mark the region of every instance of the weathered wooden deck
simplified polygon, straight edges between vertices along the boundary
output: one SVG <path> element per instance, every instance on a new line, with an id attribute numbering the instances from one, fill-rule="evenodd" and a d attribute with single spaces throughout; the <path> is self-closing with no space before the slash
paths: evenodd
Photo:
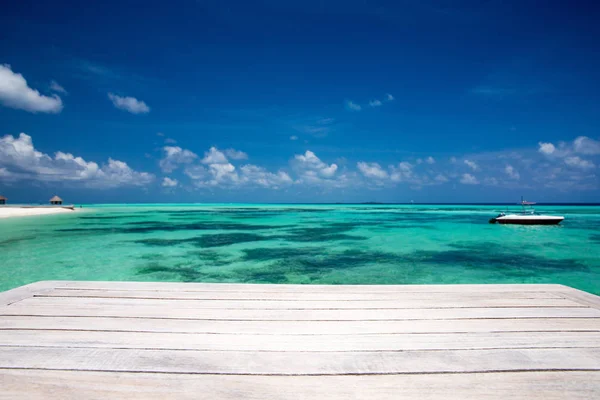
<path id="1" fill-rule="evenodd" d="M 256 285 L 45 281 L 0 293 L 0 397 L 12 399 L 89 398 L 107 399 L 174 398 L 205 399 L 435 399 L 521 399 L 600 399 L 600 297 L 558 285 L 343 286 Z"/>

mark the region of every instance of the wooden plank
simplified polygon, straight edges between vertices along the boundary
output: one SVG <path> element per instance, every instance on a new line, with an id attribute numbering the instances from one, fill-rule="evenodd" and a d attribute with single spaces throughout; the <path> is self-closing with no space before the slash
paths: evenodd
<path id="1" fill-rule="evenodd" d="M 89 298 L 120 298 L 190 300 L 242 300 L 246 301 L 263 300 L 290 301 L 350 301 L 354 302 L 373 301 L 398 301 L 431 299 L 432 293 L 426 292 L 400 292 L 364 293 L 332 293 L 328 292 L 318 293 L 286 292 L 184 292 L 177 291 L 109 290 L 79 290 L 57 289 L 45 293 L 39 297 L 66 297 Z M 467 299 L 471 300 L 504 299 L 558 299 L 563 297 L 551 292 L 495 292 L 491 293 L 475 292 L 444 293 L 444 299 L 450 301 Z"/>
<path id="2" fill-rule="evenodd" d="M 429 309 L 425 312 L 421 309 L 345 309 L 323 310 L 306 309 L 302 310 L 287 309 L 277 310 L 253 309 L 204 309 L 170 308 L 150 306 L 143 304 L 132 307 L 125 305 L 73 304 L 57 306 L 45 304 L 28 304 L 16 303 L 8 307 L 0 308 L 0 316 L 17 315 L 46 316 L 75 316 L 126 317 L 180 319 L 243 320 L 316 321 L 330 320 L 349 321 L 358 321 L 434 319 L 525 318 L 600 318 L 600 310 L 587 307 L 576 308 L 544 307 L 479 308 Z"/>
<path id="3" fill-rule="evenodd" d="M 589 293 L 565 286 L 562 290 L 556 292 L 557 295 L 560 295 L 584 305 L 598 309 L 600 309 L 600 297 Z"/>
<path id="4" fill-rule="evenodd" d="M 9 290 L 8 291 L 0 292 L 0 307 L 12 304 L 22 300 L 26 298 L 30 298 L 35 294 L 41 294 L 45 293 L 54 289 L 55 281 L 40 281 Z"/>
<path id="5" fill-rule="evenodd" d="M 322 353 L 300 352 L 240 352 L 122 349 L 23 347 L 5 347 L 0 354 L 0 368 L 28 368 L 58 370 L 77 370 L 125 372 L 151 372 L 205 374 L 286 375 L 333 375 L 474 372 L 576 370 L 600 370 L 600 349 L 580 349 L 576 348 L 544 349 L 460 350 L 384 352 L 330 352 L 324 357 Z"/>
<path id="6" fill-rule="evenodd" d="M 359 302 L 337 301 L 307 301 L 243 300 L 188 300 L 154 299 L 100 298 L 91 298 L 37 297 L 25 299 L 21 301 L 22 306 L 44 304 L 60 307 L 70 305 L 121 305 L 135 307 L 142 305 L 171 308 L 191 308 L 204 309 L 208 308 L 229 309 L 398 309 L 451 308 L 512 307 L 581 307 L 581 304 L 568 299 L 559 298 L 555 299 L 522 299 L 498 298 L 481 298 L 477 299 L 461 298 L 446 298 L 442 296 L 435 296 L 430 298 L 398 301 L 365 301 Z"/>
<path id="7" fill-rule="evenodd" d="M 0 346 L 27 346 L 150 349 L 238 351 L 284 351 L 292 349 L 297 352 L 384 351 L 419 350 L 459 350 L 515 348 L 600 348 L 600 332 L 538 332 L 534 335 L 526 332 L 422 334 L 384 335 L 290 335 L 188 334 L 133 332 L 54 331 L 24 330 L 0 330 Z"/>
<path id="8" fill-rule="evenodd" d="M 467 399 L 490 400 L 536 400 L 585 400 L 600 398 L 600 372 L 527 372 L 471 374 L 358 376 L 240 376 L 216 375 L 170 375 L 160 374 L 22 370 L 0 371 L 0 398 L 37 400 L 68 399 L 128 400 L 135 399 L 160 400 L 175 398 L 185 400 L 237 400 L 312 399 L 345 400 L 349 399 L 364 400 L 378 399 L 383 400 L 411 399 L 428 400 L 460 400 Z"/>
<path id="9" fill-rule="evenodd" d="M 551 291 L 562 290 L 566 286 L 554 284 L 480 284 L 466 285 L 462 284 L 452 285 L 313 285 L 279 284 L 204 283 L 152 282 L 95 281 L 56 281 L 55 289 L 95 289 L 118 290 L 158 290 L 181 291 L 205 291 L 222 292 L 226 291 L 241 292 L 293 292 L 310 293 L 317 292 L 367 293 L 398 292 L 429 292 L 433 293 L 470 292 L 478 292 L 489 293 L 496 292 Z"/>
<path id="10" fill-rule="evenodd" d="M 53 317 L 5 316 L 0 319 L 0 329 L 76 330 L 105 331 L 159 332 L 248 334 L 267 335 L 285 335 L 300 334 L 304 335 L 359 334 L 439 333 L 524 331 L 531 332 L 570 331 L 600 331 L 600 318 L 570 318 L 488 319 L 460 320 L 410 320 L 388 321 L 324 321 L 317 323 L 310 321 L 249 321 L 191 320 L 124 318 L 80 317 Z"/>

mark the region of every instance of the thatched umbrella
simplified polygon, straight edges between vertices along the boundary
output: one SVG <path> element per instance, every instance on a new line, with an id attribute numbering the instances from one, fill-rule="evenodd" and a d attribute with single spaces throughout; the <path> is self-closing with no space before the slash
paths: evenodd
<path id="1" fill-rule="evenodd" d="M 61 205 L 63 202 L 63 200 L 59 197 L 55 195 L 55 196 L 50 199 L 50 203 L 53 205 Z"/>

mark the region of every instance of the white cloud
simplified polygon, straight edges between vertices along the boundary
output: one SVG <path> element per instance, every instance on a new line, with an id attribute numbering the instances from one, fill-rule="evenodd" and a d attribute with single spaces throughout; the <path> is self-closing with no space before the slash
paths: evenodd
<path id="1" fill-rule="evenodd" d="M 588 155 L 596 155 L 600 154 L 600 142 L 590 138 L 584 136 L 580 136 L 575 139 L 573 144 L 575 152 Z"/>
<path id="2" fill-rule="evenodd" d="M 290 135 L 290 140 L 294 141 L 298 140 L 298 137 L 296 135 L 292 135 L 291 137 Z"/>
<path id="3" fill-rule="evenodd" d="M 137 99 L 133 97 L 124 97 L 116 95 L 112 93 L 108 93 L 108 97 L 112 102 L 115 107 L 122 110 L 127 111 L 133 114 L 142 114 L 149 113 L 150 109 L 145 102 Z"/>
<path id="4" fill-rule="evenodd" d="M 572 157 L 567 157 L 563 160 L 568 166 L 584 169 L 591 169 L 595 167 L 595 165 L 591 162 L 587 160 L 581 159 L 580 157 L 576 156 L 570 156 Z"/>
<path id="5" fill-rule="evenodd" d="M 505 168 L 505 172 L 509 177 L 513 179 L 518 180 L 520 179 L 520 175 L 518 171 L 511 165 L 506 165 Z"/>
<path id="6" fill-rule="evenodd" d="M 177 146 L 164 146 L 163 149 L 164 154 L 163 158 L 159 161 L 159 165 L 162 171 L 166 173 L 169 173 L 177 169 L 180 165 L 192 163 L 198 156 L 194 153 L 188 150 L 183 149 Z"/>
<path id="7" fill-rule="evenodd" d="M 164 177 L 161 186 L 170 188 L 177 187 L 179 183 L 176 179 L 172 179 L 168 177 Z"/>
<path id="8" fill-rule="evenodd" d="M 208 151 L 204 153 L 204 158 L 202 159 L 202 163 L 205 164 L 228 164 L 229 162 L 225 154 L 213 146 Z"/>
<path id="9" fill-rule="evenodd" d="M 338 166 L 334 163 L 329 165 L 320 160 L 311 150 L 307 150 L 304 155 L 295 155 L 296 165 L 300 167 L 299 169 L 307 171 L 312 171 L 325 178 L 330 178 L 334 175 L 338 168 Z"/>
<path id="10" fill-rule="evenodd" d="M 55 92 L 63 93 L 64 94 L 68 94 L 68 92 L 64 89 L 65 88 L 56 82 L 57 81 L 52 80 L 50 84 L 50 89 Z"/>
<path id="11" fill-rule="evenodd" d="M 184 172 L 190 179 L 195 180 L 203 180 L 207 178 L 208 174 L 208 170 L 204 166 L 200 165 L 190 165 L 190 166 L 185 167 Z"/>
<path id="12" fill-rule="evenodd" d="M 226 156 L 234 160 L 244 160 L 248 159 L 248 155 L 244 152 L 240 151 L 230 148 L 231 149 L 226 149 L 225 152 Z"/>
<path id="13" fill-rule="evenodd" d="M 377 163 L 358 162 L 357 167 L 359 170 L 365 177 L 370 178 L 383 179 L 387 179 L 389 176 L 387 172 L 381 168 L 381 166 Z"/>
<path id="14" fill-rule="evenodd" d="M 214 146 L 204 153 L 204 157 L 199 161 L 207 166 L 192 164 L 185 168 L 184 173 L 192 180 L 194 185 L 201 188 L 226 188 L 248 186 L 248 187 L 257 186 L 275 189 L 294 182 L 292 179 L 285 171 L 279 171 L 276 173 L 272 173 L 261 167 L 249 164 L 238 168 L 229 161 L 228 156 L 234 160 L 246 159 L 248 157 L 246 153 L 232 149 L 228 149 L 223 152 Z"/>
<path id="15" fill-rule="evenodd" d="M 362 110 L 362 107 L 360 105 L 353 102 L 349 100 L 347 100 L 345 104 L 347 109 L 353 111 L 358 111 Z"/>
<path id="16" fill-rule="evenodd" d="M 154 181 L 154 175 L 148 173 L 134 171 L 124 162 L 109 158 L 107 163 L 101 166 L 94 162 L 89 162 L 72 154 L 59 151 L 53 157 L 38 151 L 34 148 L 31 137 L 25 133 L 21 133 L 18 138 L 8 135 L 0 139 L 0 166 L 10 174 L 10 178 L 23 181 L 58 182 L 79 182 L 88 187 L 103 188 L 112 188 L 124 186 L 144 186 Z"/>
<path id="17" fill-rule="evenodd" d="M 543 154 L 549 155 L 553 154 L 556 150 L 555 146 L 551 143 L 547 143 L 539 142 L 538 144 L 539 146 L 538 151 Z"/>
<path id="18" fill-rule="evenodd" d="M 174 139 L 170 138 L 165 138 L 164 142 L 167 144 L 175 144 L 178 142 Z"/>
<path id="19" fill-rule="evenodd" d="M 293 183 L 292 179 L 285 171 L 280 171 L 276 173 L 271 173 L 264 168 L 253 165 L 245 165 L 240 168 L 242 176 L 242 181 L 245 183 L 251 183 L 262 187 L 276 189 Z"/>
<path id="20" fill-rule="evenodd" d="M 464 162 L 464 163 L 474 171 L 477 171 L 479 168 L 478 164 L 476 162 L 469 160 L 465 159 Z"/>
<path id="21" fill-rule="evenodd" d="M 389 102 L 394 100 L 394 97 L 390 94 L 386 94 L 383 100 L 377 99 L 370 100 L 368 104 L 370 108 L 374 108 L 382 106 L 384 102 Z M 346 100 L 345 104 L 346 108 L 347 109 L 353 111 L 360 111 L 362 110 L 362 106 L 350 100 Z"/>
<path id="22" fill-rule="evenodd" d="M 400 162 L 397 167 L 392 166 L 391 168 L 392 172 L 390 176 L 391 180 L 395 182 L 410 181 L 413 177 L 413 165 L 408 162 Z"/>
<path id="23" fill-rule="evenodd" d="M 460 183 L 464 184 L 475 185 L 473 184 L 478 184 L 479 182 L 473 175 L 466 173 L 464 174 L 463 174 L 460 180 Z"/>
<path id="24" fill-rule="evenodd" d="M 429 156 L 425 161 L 426 163 L 431 165 L 434 164 L 435 164 L 435 159 L 433 157 Z"/>
<path id="25" fill-rule="evenodd" d="M 448 181 L 448 179 L 445 175 L 441 174 L 438 174 L 434 179 L 435 181 L 440 183 L 444 183 Z"/>
<path id="26" fill-rule="evenodd" d="M 29 87 L 26 80 L 21 74 L 13 72 L 9 64 L 0 65 L 0 103 L 7 107 L 23 110 L 34 113 L 38 112 L 47 113 L 59 113 L 63 108 L 63 104 L 61 98 L 57 95 L 47 96 L 40 94 L 40 92 Z"/>

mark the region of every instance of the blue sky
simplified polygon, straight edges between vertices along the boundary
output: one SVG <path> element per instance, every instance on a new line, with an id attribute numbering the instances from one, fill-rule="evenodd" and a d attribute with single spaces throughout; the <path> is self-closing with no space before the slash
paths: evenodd
<path id="1" fill-rule="evenodd" d="M 540 201 L 600 202 L 600 44 L 600 7 L 593 2 L 526 1 L 444 1 L 440 0 L 356 1 L 226 1 L 177 0 L 169 1 L 41 2 L 25 0 L 4 5 L 0 25 L 0 193 L 14 202 L 38 202 L 57 192 L 69 202 L 473 202 L 517 201 L 521 195 Z"/>

